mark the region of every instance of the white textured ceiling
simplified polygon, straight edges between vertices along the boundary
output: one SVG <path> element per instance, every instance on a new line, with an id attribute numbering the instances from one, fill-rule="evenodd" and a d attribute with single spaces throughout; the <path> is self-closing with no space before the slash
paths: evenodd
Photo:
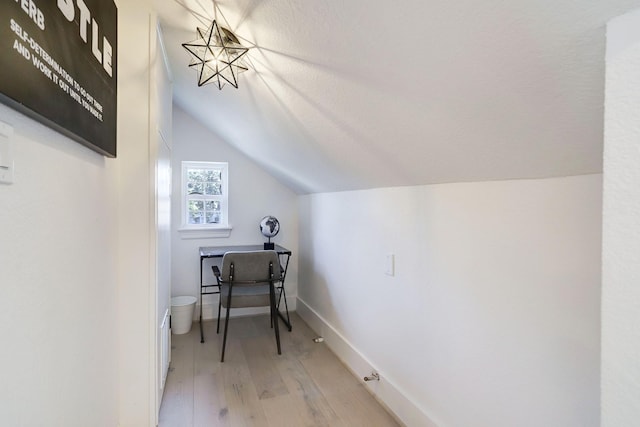
<path id="1" fill-rule="evenodd" d="M 236 33 L 244 45 L 255 46 L 248 52 L 252 69 L 240 76 L 238 89 L 228 86 L 221 91 L 212 85 L 197 87 L 195 72 L 187 67 L 190 57 L 180 44 L 194 39 L 196 26 L 207 27 L 215 13 L 212 0 L 155 0 L 174 77 L 174 102 L 230 144 L 241 150 L 298 193 L 304 193 L 449 182 L 546 177 L 601 172 L 602 164 L 605 24 L 609 19 L 640 6 L 640 0 L 399 0 L 218 0 L 218 21 Z"/>

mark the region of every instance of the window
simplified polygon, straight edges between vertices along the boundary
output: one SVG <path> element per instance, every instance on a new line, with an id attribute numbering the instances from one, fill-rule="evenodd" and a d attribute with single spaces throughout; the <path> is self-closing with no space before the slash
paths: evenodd
<path id="1" fill-rule="evenodd" d="M 228 218 L 228 164 L 220 162 L 204 162 L 182 161 L 182 231 L 195 230 L 201 230 L 230 229 Z"/>

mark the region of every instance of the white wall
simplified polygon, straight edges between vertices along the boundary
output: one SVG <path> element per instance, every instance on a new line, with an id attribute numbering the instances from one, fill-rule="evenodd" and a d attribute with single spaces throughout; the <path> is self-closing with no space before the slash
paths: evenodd
<path id="1" fill-rule="evenodd" d="M 116 219 L 115 215 L 117 179 L 112 161 L 0 104 L 0 120 L 14 126 L 15 183 L 11 185 L 0 184 L 0 321 L 2 333 L 0 396 L 0 424 L 10 426 L 114 426 L 117 422 L 117 352 Z"/>
<path id="2" fill-rule="evenodd" d="M 199 247 L 204 246 L 255 244 L 262 244 L 265 240 L 259 229 L 259 220 L 266 215 L 273 215 L 278 218 L 282 229 L 272 241 L 293 251 L 287 277 L 286 290 L 288 298 L 294 305 L 290 309 L 295 308 L 295 299 L 297 286 L 298 232 L 297 205 L 297 195 L 272 177 L 246 156 L 223 141 L 178 107 L 174 105 L 172 166 L 173 170 L 172 222 L 172 295 L 199 295 Z M 220 161 L 229 163 L 229 217 L 233 229 L 229 238 L 184 239 L 179 231 L 181 218 L 181 194 L 180 185 L 182 161 Z M 217 299 L 209 297 L 204 300 L 204 318 L 217 317 Z M 211 268 L 211 261 L 207 261 L 204 270 L 204 282 L 215 283 Z M 232 315 L 245 313 L 248 311 L 239 309 L 231 311 Z M 211 87 L 205 87 L 201 90 L 210 90 L 214 96 L 218 93 Z"/>
<path id="3" fill-rule="evenodd" d="M 53 425 L 76 426 L 152 426 L 153 407 L 152 378 L 150 296 L 151 285 L 150 204 L 153 194 L 150 177 L 149 133 L 149 5 L 147 1 L 122 0 L 118 2 L 119 16 L 118 97 L 118 159 L 108 159 L 0 105 L 0 119 L 15 127 L 14 145 L 16 173 L 14 185 L 0 185 L 0 272 L 0 323 L 3 327 L 3 341 L 0 362 L 4 369 L 0 386 L 0 417 L 3 425 L 28 426 Z"/>
<path id="4" fill-rule="evenodd" d="M 444 427 L 537 427 L 541 426 L 586 427 L 599 425 L 599 368 L 601 209 L 601 175 L 591 175 L 565 178 L 420 186 L 300 196 L 300 264 L 298 309 L 358 375 L 363 376 L 376 368 L 383 378 L 372 390 L 409 426 L 436 425 Z M 395 253 L 395 277 L 384 275 L 384 260 L 387 253 Z"/>
<path id="5" fill-rule="evenodd" d="M 151 66 L 150 50 L 155 46 L 155 20 L 151 14 L 150 0 L 123 0 L 118 3 L 119 12 L 118 135 L 118 203 L 116 211 L 118 216 L 118 341 L 119 345 L 118 376 L 119 426 L 124 427 L 154 426 L 157 411 L 155 395 L 157 386 L 156 345 L 157 312 L 156 265 L 155 171 L 157 148 L 150 144 L 151 137 L 150 132 L 158 127 L 151 121 L 150 114 L 157 106 L 150 106 Z"/>
<path id="6" fill-rule="evenodd" d="M 118 159 L 107 159 L 1 105 L 0 120 L 15 126 L 16 183 L 8 186 L 0 185 L 0 223 L 3 229 L 0 244 L 0 319 L 4 332 L 0 362 L 4 368 L 0 389 L 0 417 L 3 425 L 29 426 L 52 425 L 77 426 L 154 426 L 154 369 L 152 339 L 153 272 L 151 226 L 154 222 L 151 208 L 154 192 L 151 176 L 153 164 L 149 159 L 149 35 L 150 5 L 144 1 L 119 1 L 119 40 L 118 71 Z"/>
<path id="7" fill-rule="evenodd" d="M 640 78 L 640 9 L 611 21 L 607 28 L 607 47 L 606 70 L 603 224 L 603 282 L 602 305 L 602 427 L 617 427 L 637 425 L 640 418 Z"/>

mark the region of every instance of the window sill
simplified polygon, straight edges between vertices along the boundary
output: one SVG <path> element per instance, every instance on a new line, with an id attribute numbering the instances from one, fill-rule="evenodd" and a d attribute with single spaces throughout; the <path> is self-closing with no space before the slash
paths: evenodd
<path id="1" fill-rule="evenodd" d="M 230 236 L 232 228 L 230 225 L 225 227 L 207 228 L 183 228 L 177 229 L 182 239 L 198 239 L 221 238 L 226 238 Z"/>

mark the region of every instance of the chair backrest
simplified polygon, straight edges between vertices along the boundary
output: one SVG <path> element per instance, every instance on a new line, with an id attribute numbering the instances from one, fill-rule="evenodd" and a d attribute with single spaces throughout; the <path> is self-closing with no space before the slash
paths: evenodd
<path id="1" fill-rule="evenodd" d="M 223 282 L 229 283 L 233 264 L 233 280 L 234 286 L 247 286 L 268 283 L 270 279 L 270 263 L 273 268 L 273 280 L 278 281 L 281 277 L 281 272 L 278 254 L 274 251 L 239 251 L 225 253 L 222 262 L 221 278 Z"/>

